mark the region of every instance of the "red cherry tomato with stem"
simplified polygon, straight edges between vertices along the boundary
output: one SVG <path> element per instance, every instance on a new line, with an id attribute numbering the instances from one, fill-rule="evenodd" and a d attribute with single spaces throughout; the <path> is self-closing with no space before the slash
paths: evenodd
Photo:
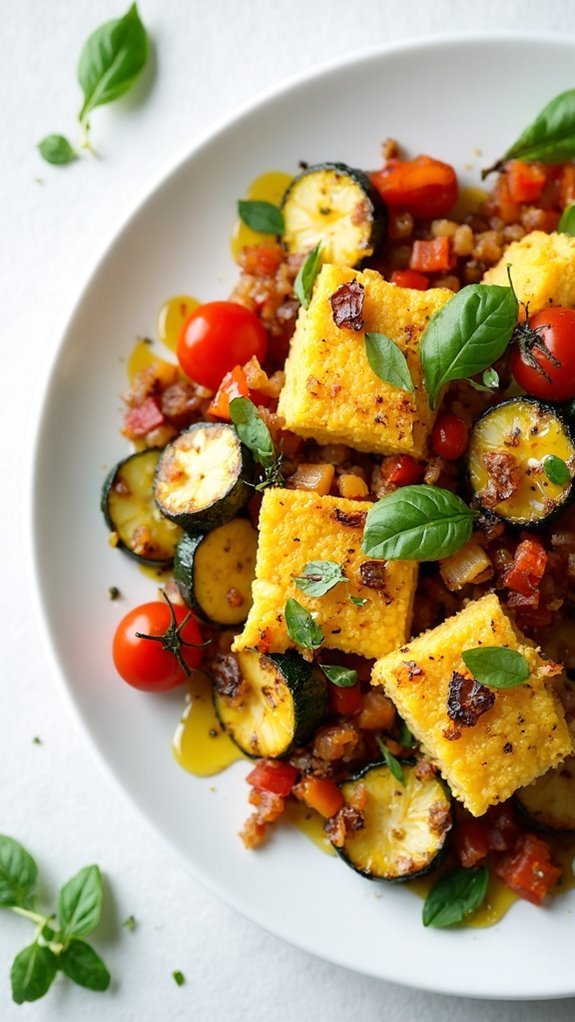
<path id="1" fill-rule="evenodd" d="M 559 401 L 569 400 L 575 397 L 575 310 L 559 307 L 539 311 L 528 319 L 526 323 L 518 327 L 516 334 L 517 341 L 510 354 L 510 368 L 517 383 L 530 395 L 544 400 Z"/>
<path id="2" fill-rule="evenodd" d="M 234 302 L 224 301 L 215 301 L 198 306 L 182 325 L 177 346 L 177 357 L 183 371 L 190 379 L 212 390 L 217 390 L 224 376 L 238 365 L 242 365 L 255 355 L 261 365 L 266 358 L 268 347 L 268 336 L 258 316 L 250 310 Z"/>
<path id="3" fill-rule="evenodd" d="M 432 443 L 434 454 L 447 460 L 456 460 L 464 454 L 468 446 L 469 430 L 465 423 L 458 416 L 451 412 L 444 412 L 439 415 L 432 431 Z"/>
<path id="4" fill-rule="evenodd" d="M 166 595 L 166 602 L 154 601 L 135 607 L 119 622 L 113 639 L 113 658 L 116 669 L 124 681 L 133 687 L 144 691 L 155 692 L 166 691 L 183 683 L 200 664 L 204 645 L 199 627 L 191 612 L 181 606 L 172 604 Z"/>

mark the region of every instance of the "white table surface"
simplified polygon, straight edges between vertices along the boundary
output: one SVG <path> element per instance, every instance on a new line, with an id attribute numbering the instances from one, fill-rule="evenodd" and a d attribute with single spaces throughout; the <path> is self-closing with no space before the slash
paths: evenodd
<path id="1" fill-rule="evenodd" d="M 79 97 L 74 68 L 82 43 L 94 26 L 123 12 L 128 0 L 0 0 L 2 32 L 0 46 L 0 318 L 3 354 L 0 417 L 3 442 L 2 563 L 0 626 L 2 633 L 0 830 L 19 838 L 37 857 L 48 893 L 80 867 L 95 860 L 105 870 L 108 908 L 95 941 L 115 977 L 107 995 L 92 994 L 59 979 L 44 1001 L 18 1008 L 10 1001 L 8 973 L 12 957 L 31 937 L 29 924 L 4 911 L 0 921 L 0 1019 L 91 1020 L 249 1020 L 253 1022 L 312 1018 L 316 1021 L 400 1019 L 411 1022 L 568 1020 L 575 1010 L 573 1001 L 527 1004 L 484 1002 L 430 995 L 361 977 L 323 962 L 285 944 L 234 913 L 198 885 L 169 854 L 99 768 L 52 682 L 32 611 L 24 566 L 27 537 L 21 534 L 26 471 L 31 441 L 28 428 L 30 402 L 40 389 L 68 311 L 100 250 L 148 180 L 224 114 L 290 75 L 336 57 L 394 40 L 444 33 L 502 29 L 575 35 L 575 6 L 567 0 L 473 0 L 229 0 L 141 0 L 140 10 L 154 41 L 154 69 L 135 96 L 93 115 L 93 141 L 103 157 L 60 169 L 42 164 L 34 144 L 48 132 L 74 133 Z M 135 932 L 122 930 L 121 921 L 131 913 L 139 920 Z M 178 989 L 170 974 L 178 967 L 186 976 L 186 984 Z"/>

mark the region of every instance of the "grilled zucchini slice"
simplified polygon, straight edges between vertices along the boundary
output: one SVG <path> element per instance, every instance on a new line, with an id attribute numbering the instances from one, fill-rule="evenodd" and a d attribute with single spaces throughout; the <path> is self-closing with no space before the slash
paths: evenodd
<path id="1" fill-rule="evenodd" d="M 575 755 L 566 759 L 562 765 L 549 771 L 524 788 L 518 790 L 515 795 L 515 802 L 522 814 L 534 828 L 547 833 L 571 834 L 575 833 Z"/>
<path id="2" fill-rule="evenodd" d="M 201 422 L 191 426 L 165 447 L 159 459 L 154 482 L 154 495 L 161 512 L 184 529 L 192 533 L 208 531 L 230 520 L 246 504 L 253 492 L 248 484 L 253 481 L 253 461 L 249 452 L 241 443 L 233 427 L 225 423 L 211 423 Z"/>
<path id="3" fill-rule="evenodd" d="M 235 626 L 244 623 L 252 603 L 251 587 L 254 578 L 257 543 L 257 532 L 246 518 L 236 518 L 206 534 L 182 536 L 175 551 L 173 573 L 184 601 L 204 619 L 225 626 Z"/>
<path id="4" fill-rule="evenodd" d="M 353 802 L 358 786 L 362 785 L 367 791 L 363 827 L 348 834 L 343 847 L 335 849 L 349 866 L 367 878 L 380 881 L 404 882 L 427 873 L 438 866 L 446 850 L 448 837 L 452 825 L 451 800 L 447 788 L 438 777 L 419 777 L 416 765 L 402 764 L 403 783 L 397 780 L 384 762 L 371 763 L 353 778 L 340 785 L 346 803 Z"/>
<path id="5" fill-rule="evenodd" d="M 216 713 L 223 727 L 238 746 L 247 756 L 278 758 L 284 756 L 311 736 L 327 713 L 327 681 L 318 666 L 305 661 L 297 652 L 263 655 L 251 649 L 237 653 L 240 683 L 239 688 L 225 683 L 221 684 L 216 674 L 214 689 L 214 702 Z"/>
<path id="6" fill-rule="evenodd" d="M 575 445 L 568 425 L 558 410 L 534 398 L 516 397 L 488 409 L 478 420 L 473 430 L 468 451 L 469 480 L 475 497 L 481 507 L 496 514 L 512 526 L 533 528 L 544 524 L 556 513 L 563 508 L 572 495 L 575 466 Z M 560 459 L 568 469 L 564 483 L 553 482 L 546 473 L 553 470 L 546 459 L 550 456 Z"/>
<path id="7" fill-rule="evenodd" d="M 386 223 L 386 208 L 365 174 L 342 163 L 325 163 L 309 167 L 293 181 L 284 196 L 282 207 L 284 222 L 283 244 L 289 253 L 307 253 L 321 242 L 321 261 L 354 267 L 372 255 L 384 234 Z"/>
<path id="8" fill-rule="evenodd" d="M 153 482 L 161 451 L 155 449 L 148 449 L 131 455 L 118 463 L 109 473 L 102 487 L 101 508 L 109 529 L 118 535 L 118 547 L 140 562 L 149 565 L 167 566 L 171 564 L 178 541 L 182 534 L 181 529 L 161 513 L 154 499 Z"/>

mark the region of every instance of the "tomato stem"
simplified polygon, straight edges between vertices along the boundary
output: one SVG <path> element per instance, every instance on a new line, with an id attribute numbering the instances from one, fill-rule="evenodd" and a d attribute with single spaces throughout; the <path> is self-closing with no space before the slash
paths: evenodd
<path id="1" fill-rule="evenodd" d="M 161 642 L 164 650 L 173 654 L 178 664 L 188 679 L 194 673 L 185 660 L 181 652 L 182 647 L 203 648 L 211 643 L 210 639 L 200 643 L 192 643 L 185 640 L 181 634 L 187 623 L 193 616 L 191 609 L 178 626 L 173 606 L 166 592 L 162 589 L 161 593 L 167 603 L 170 614 L 170 624 L 164 633 L 159 635 L 153 635 L 135 632 L 137 638 Z"/>

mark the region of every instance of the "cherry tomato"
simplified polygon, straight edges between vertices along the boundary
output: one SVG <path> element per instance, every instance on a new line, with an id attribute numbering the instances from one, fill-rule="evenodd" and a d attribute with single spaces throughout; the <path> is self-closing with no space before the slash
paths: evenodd
<path id="1" fill-rule="evenodd" d="M 433 428 L 432 435 L 432 445 L 435 454 L 447 460 L 456 460 L 463 455 L 468 445 L 469 430 L 461 418 L 450 412 L 444 412 L 439 415 Z"/>
<path id="2" fill-rule="evenodd" d="M 519 329 L 521 338 L 511 351 L 510 368 L 518 384 L 529 394 L 538 398 L 559 401 L 575 398 L 575 310 L 559 307 L 542 310 L 529 317 L 528 324 Z"/>
<path id="3" fill-rule="evenodd" d="M 214 301 L 200 306 L 189 316 L 182 326 L 177 345 L 177 355 L 181 368 L 188 377 L 197 383 L 216 391 L 225 375 L 238 365 L 242 365 L 254 356 L 263 364 L 267 353 L 268 339 L 266 331 L 257 315 L 248 309 L 234 302 Z"/>
<path id="4" fill-rule="evenodd" d="M 425 469 L 423 465 L 415 460 L 410 454 L 391 457 L 384 462 L 382 467 L 388 482 L 398 486 L 412 485 L 420 482 L 423 477 Z"/>
<path id="5" fill-rule="evenodd" d="M 202 636 L 196 621 L 186 608 L 166 602 L 155 601 L 143 604 L 131 610 L 118 624 L 113 641 L 113 659 L 116 668 L 122 679 L 135 688 L 145 691 L 158 692 L 173 688 L 186 681 L 189 672 L 198 667 L 202 658 Z"/>

